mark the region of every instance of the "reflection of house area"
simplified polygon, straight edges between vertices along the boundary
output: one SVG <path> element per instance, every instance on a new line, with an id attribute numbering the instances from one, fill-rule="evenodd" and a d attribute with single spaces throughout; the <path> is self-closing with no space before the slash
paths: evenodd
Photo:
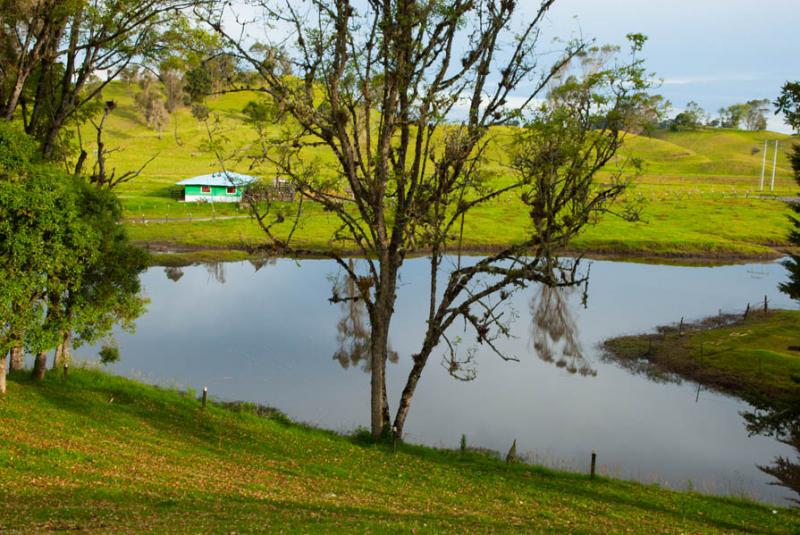
<path id="1" fill-rule="evenodd" d="M 533 295 L 530 306 L 532 318 L 531 328 L 532 346 L 541 360 L 551 363 L 573 374 L 579 374 L 583 376 L 595 376 L 597 372 L 588 363 L 584 357 L 578 335 L 577 326 L 570 310 L 569 303 L 569 297 L 575 289 L 574 287 L 553 287 L 541 284 Z"/>
<path id="2" fill-rule="evenodd" d="M 360 366 L 363 371 L 367 372 L 371 370 L 370 347 L 370 328 L 365 305 L 359 297 L 355 282 L 348 276 L 344 282 L 337 282 L 334 291 L 341 313 L 341 317 L 337 324 L 337 349 L 332 358 L 340 363 L 343 369 Z M 387 358 L 389 362 L 395 363 L 400 359 L 397 352 L 389 348 Z M 354 263 L 350 260 L 350 268 L 354 271 Z"/>

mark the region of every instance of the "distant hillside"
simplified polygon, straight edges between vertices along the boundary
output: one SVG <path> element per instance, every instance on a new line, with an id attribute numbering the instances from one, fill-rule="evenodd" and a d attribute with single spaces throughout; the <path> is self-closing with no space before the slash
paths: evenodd
<path id="1" fill-rule="evenodd" d="M 627 196 L 643 201 L 644 207 L 639 223 L 631 224 L 609 215 L 596 225 L 592 225 L 570 245 L 576 250 L 610 254 L 736 258 L 773 257 L 787 250 L 789 208 L 758 189 L 764 139 L 781 141 L 774 195 L 782 198 L 796 195 L 798 189 L 791 176 L 785 153 L 792 139 L 782 134 L 709 129 L 695 132 L 659 132 L 652 137 L 630 135 L 618 158 L 618 163 L 634 157 L 643 160 L 643 171 Z M 201 250 L 244 249 L 263 242 L 263 232 L 242 207 L 177 202 L 179 193 L 174 183 L 185 178 L 217 171 L 222 167 L 213 152 L 207 150 L 208 135 L 206 125 L 193 118 L 187 106 L 170 115 L 170 122 L 160 134 L 147 127 L 132 100 L 139 87 L 112 83 L 103 96 L 119 104 L 107 124 L 106 146 L 117 150 L 109 156 L 109 166 L 120 172 L 139 168 L 148 158 L 156 157 L 139 178 L 118 187 L 132 238 L 157 248 Z M 271 178 L 273 172 L 267 167 L 251 168 L 252 156 L 259 152 L 254 131 L 245 121 L 244 106 L 259 95 L 253 92 L 238 92 L 208 99 L 215 140 L 221 140 L 226 169 Z M 498 199 L 474 211 L 465 222 L 464 246 L 472 250 L 487 251 L 522 239 L 531 225 L 524 207 L 510 195 Z M 309 204 L 295 241 L 309 248 L 326 248 L 335 224 L 328 214 Z M 513 127 L 497 129 L 487 154 L 486 171 L 497 181 L 510 181 L 507 146 L 512 141 Z M 331 152 L 322 146 L 304 151 L 305 161 L 318 163 L 318 173 L 333 176 L 338 168 Z M 94 133 L 90 125 L 82 135 L 90 151 Z M 770 181 L 773 152 L 770 144 L 766 182 Z M 604 181 L 614 165 L 597 177 Z"/>
<path id="2" fill-rule="evenodd" d="M 646 173 L 657 175 L 710 175 L 759 177 L 761 172 L 764 141 L 768 139 L 767 162 L 767 178 L 770 177 L 774 151 L 774 140 L 779 140 L 778 164 L 776 178 L 782 181 L 791 179 L 791 168 L 787 155 L 787 150 L 793 139 L 788 135 L 767 131 L 747 131 L 723 129 L 705 129 L 692 132 L 659 131 L 653 137 L 631 136 L 628 141 L 627 149 L 631 154 L 644 160 Z"/>
<path id="3" fill-rule="evenodd" d="M 708 129 L 694 132 L 659 131 L 652 137 L 629 135 L 623 155 L 643 159 L 645 176 L 722 177 L 759 177 L 761 170 L 764 140 L 769 140 L 767 179 L 771 171 L 773 152 L 772 140 L 781 139 L 776 180 L 782 188 L 791 186 L 791 169 L 786 154 L 791 137 L 786 135 L 767 131 L 755 132 L 720 129 Z M 121 169 L 135 168 L 145 158 L 158 153 L 156 160 L 142 175 L 166 186 L 186 176 L 205 173 L 220 166 L 212 153 L 203 150 L 203 143 L 208 139 L 205 127 L 191 116 L 189 108 L 183 107 L 171 116 L 171 122 L 160 135 L 147 127 L 134 105 L 133 96 L 139 89 L 135 86 L 128 86 L 113 82 L 105 92 L 105 98 L 115 100 L 119 106 L 108 121 L 107 145 L 125 149 L 112 156 L 112 162 Z M 256 139 L 252 130 L 244 121 L 242 110 L 249 101 L 259 97 L 255 92 L 238 92 L 208 99 L 207 106 L 219 115 L 219 129 L 215 135 L 227 138 L 226 153 L 237 170 L 246 172 L 249 166 L 248 145 Z M 491 154 L 490 158 L 495 161 L 504 159 L 502 154 Z M 324 151 L 316 150 L 314 156 L 319 157 Z M 136 191 L 135 184 L 124 189 Z M 502 153 L 502 147 L 495 148 Z"/>

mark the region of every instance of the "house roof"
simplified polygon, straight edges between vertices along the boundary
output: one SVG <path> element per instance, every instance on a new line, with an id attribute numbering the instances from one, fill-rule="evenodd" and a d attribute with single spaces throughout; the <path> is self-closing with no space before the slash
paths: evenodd
<path id="1" fill-rule="evenodd" d="M 255 177 L 229 171 L 225 171 L 184 179 L 176 184 L 181 185 L 223 186 L 225 187 L 234 186 L 240 186 L 252 183 L 259 180 Z"/>

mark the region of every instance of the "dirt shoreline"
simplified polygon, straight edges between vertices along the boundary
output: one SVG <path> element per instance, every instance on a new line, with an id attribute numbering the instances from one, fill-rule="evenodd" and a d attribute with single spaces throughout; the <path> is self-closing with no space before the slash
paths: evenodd
<path id="1" fill-rule="evenodd" d="M 737 372 L 727 368 L 725 362 L 716 360 L 718 355 L 723 356 L 730 353 L 730 347 L 719 347 L 713 336 L 718 332 L 723 334 L 733 329 L 732 335 L 743 336 L 759 325 L 769 325 L 788 314 L 797 312 L 770 308 L 757 303 L 746 305 L 745 311 L 722 313 L 692 322 L 681 322 L 656 327 L 655 332 L 614 337 L 604 340 L 600 346 L 604 353 L 603 358 L 636 373 L 645 374 L 653 380 L 671 382 L 677 378 L 695 382 L 713 390 L 737 397 L 749 402 L 766 399 L 779 400 L 788 397 L 792 391 L 771 383 L 761 375 L 761 362 L 752 362 L 748 369 L 749 373 Z M 788 351 L 798 351 L 798 346 L 790 346 Z M 712 335 L 711 340 L 703 341 L 708 334 Z"/>
<path id="2" fill-rule="evenodd" d="M 582 256 L 587 259 L 665 265 L 696 266 L 714 266 L 740 264 L 758 261 L 773 261 L 792 253 L 798 253 L 787 248 L 774 247 L 770 253 L 756 254 L 723 253 L 711 254 L 700 254 L 692 253 L 682 254 L 627 251 L 623 252 L 605 249 L 565 249 L 558 252 L 564 256 Z M 154 258 L 152 265 L 162 266 L 190 265 L 196 263 L 219 261 L 245 260 L 249 258 L 262 258 L 270 256 L 262 253 L 253 253 L 244 247 L 232 246 L 194 246 L 161 242 L 134 242 L 139 246 L 145 248 Z M 461 253 L 465 256 L 476 256 L 498 252 L 504 246 L 498 245 L 482 246 L 465 248 Z M 343 257 L 352 257 L 359 256 L 358 250 L 338 250 Z M 319 254 L 305 254 L 297 258 L 313 259 L 328 258 L 321 251 Z M 410 256 L 415 257 L 425 256 L 429 251 L 421 250 Z"/>

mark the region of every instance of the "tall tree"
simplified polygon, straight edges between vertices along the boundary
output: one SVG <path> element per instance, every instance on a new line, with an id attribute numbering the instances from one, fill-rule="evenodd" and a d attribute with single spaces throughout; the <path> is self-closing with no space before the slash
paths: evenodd
<path id="1" fill-rule="evenodd" d="M 793 129 L 796 134 L 800 134 L 800 81 L 785 83 L 780 95 L 774 104 L 776 108 L 776 113 L 783 113 L 786 124 Z M 781 285 L 781 290 L 793 299 L 800 301 L 800 254 L 794 254 L 784 264 L 790 275 L 789 281 Z M 790 236 L 790 240 L 796 247 L 800 248 L 800 203 L 792 203 L 791 207 L 793 211 L 791 218 L 793 226 Z M 790 158 L 795 180 L 800 187 L 800 144 L 796 143 L 792 147 Z"/>
<path id="2" fill-rule="evenodd" d="M 136 107 L 142 115 L 147 126 L 155 130 L 160 134 L 164 127 L 168 119 L 167 115 L 168 111 L 166 107 L 160 85 L 154 77 L 146 75 L 140 79 L 139 83 L 141 90 L 135 96 Z"/>
<path id="3" fill-rule="evenodd" d="M 0 328 L 0 355 L 13 349 L 17 355 L 22 355 L 22 348 L 35 355 L 35 374 L 38 379 L 43 376 L 47 350 L 57 345 L 59 328 L 57 305 L 64 294 L 76 288 L 86 264 L 96 259 L 97 252 L 94 248 L 95 230 L 81 217 L 78 200 L 83 183 L 47 166 L 38 165 L 14 174 L 7 174 L 0 179 L 0 315 L 4 320 Z M 16 362 L 11 369 L 19 369 L 20 363 Z"/>
<path id="4" fill-rule="evenodd" d="M 672 131 L 696 130 L 704 124 L 706 117 L 706 112 L 696 102 L 692 101 L 687 104 L 686 108 L 675 116 L 671 122 L 670 127 Z"/>
<path id="5" fill-rule="evenodd" d="M 36 143 L 9 123 L 1 123 L 0 128 L 0 318 L 0 354 L 4 357 L 10 349 L 19 357 L 23 350 L 35 355 L 34 376 L 39 379 L 44 376 L 48 349 L 57 348 L 57 359 L 67 360 L 72 333 L 77 333 L 79 342 L 95 341 L 110 332 L 114 325 L 129 326 L 133 319 L 141 313 L 144 302 L 140 294 L 138 276 L 146 262 L 146 254 L 128 243 L 124 228 L 120 225 L 121 211 L 118 200 L 108 189 L 95 187 L 50 165 L 35 162 Z M 0 366 L 0 385 L 4 385 L 5 366 Z M 19 369 L 22 363 L 18 362 L 11 369 Z"/>
<path id="6" fill-rule="evenodd" d="M 721 109 L 719 110 L 720 118 L 720 127 L 727 128 L 738 129 L 747 116 L 750 108 L 749 104 L 743 103 L 737 103 Z"/>
<path id="7" fill-rule="evenodd" d="M 157 51 L 159 36 L 170 14 L 197 4 L 199 0 L 67 0 L 34 0 L 30 2 L 19 0 L 6 3 L 0 25 L 0 37 L 5 45 L 0 60 L 3 115 L 10 120 L 21 105 L 27 132 L 39 140 L 43 156 L 50 159 L 58 157 L 59 137 L 68 120 L 83 106 L 99 95 L 103 88 L 132 63 Z M 24 87 L 30 85 L 28 98 L 23 98 Z M 6 18 L 6 4 L 12 6 Z"/>
<path id="8" fill-rule="evenodd" d="M 354 5 L 347 0 L 317 0 L 301 14 L 291 1 L 261 0 L 264 21 L 293 28 L 293 47 L 278 39 L 266 44 L 292 60 L 294 76 L 287 76 L 273 63 L 251 53 L 248 46 L 223 27 L 224 4 L 204 18 L 227 39 L 239 58 L 259 74 L 260 87 L 292 118 L 280 144 L 269 153 L 269 164 L 301 194 L 294 217 L 287 219 L 282 207 L 265 200 L 252 203 L 254 215 L 268 238 L 265 247 L 284 254 L 306 253 L 291 240 L 308 201 L 318 204 L 340 221 L 331 238 L 331 249 L 325 252 L 352 279 L 367 310 L 370 328 L 371 430 L 374 437 L 392 431 L 401 437 L 416 386 L 430 357 L 439 345 L 455 346 L 447 331 L 458 320 L 473 329 L 478 343 L 497 351 L 496 339 L 508 333 L 506 318 L 497 308 L 514 292 L 534 281 L 556 286 L 572 284 L 579 279 L 573 263 L 552 256 L 624 190 L 624 181 L 615 176 L 601 184 L 591 179 L 615 154 L 644 98 L 648 79 L 636 54 L 645 38 L 632 35 L 634 54 L 629 62 L 617 66 L 609 49 L 571 41 L 553 63 L 546 64 L 537 47 L 541 23 L 555 0 L 541 1 L 518 27 L 521 11 L 516 2 L 487 0 L 391 0 Z M 392 423 L 385 408 L 389 333 L 394 313 L 399 272 L 406 258 L 417 250 L 430 254 L 430 293 L 423 339 L 413 362 Z M 463 222 L 476 207 L 515 193 L 531 217 L 525 239 L 479 261 L 446 263 L 445 255 L 457 252 Z M 489 145 L 503 142 L 496 127 L 524 120 L 529 122 L 518 140 L 520 159 L 506 178 L 492 177 L 483 166 Z M 322 167 L 311 149 L 323 145 L 335 156 L 336 169 Z M 339 255 L 342 248 L 355 249 L 365 258 L 355 270 Z M 555 140 L 544 147 L 533 143 L 549 133 Z M 532 103 L 549 96 L 541 109 Z"/>
<path id="9" fill-rule="evenodd" d="M 767 126 L 766 114 L 770 111 L 770 101 L 767 99 L 755 99 L 747 102 L 747 112 L 744 118 L 745 127 L 749 130 L 757 131 L 760 130 L 765 130 Z"/>

